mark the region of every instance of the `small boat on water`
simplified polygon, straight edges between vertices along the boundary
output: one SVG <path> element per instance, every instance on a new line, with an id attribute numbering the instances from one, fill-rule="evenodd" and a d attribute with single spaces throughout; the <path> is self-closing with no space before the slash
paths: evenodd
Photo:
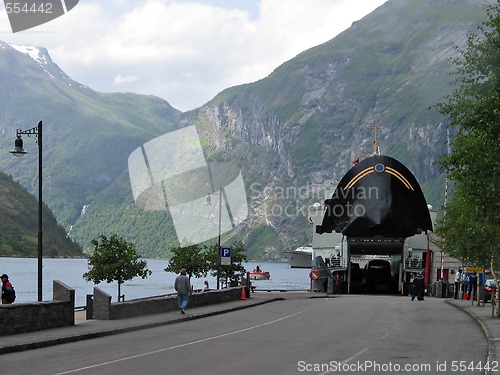
<path id="1" fill-rule="evenodd" d="M 249 273 L 249 278 L 252 280 L 269 280 L 270 278 L 270 273 L 266 271 L 261 270 L 260 267 L 256 266 L 258 267 L 254 269 L 250 272 Z"/>

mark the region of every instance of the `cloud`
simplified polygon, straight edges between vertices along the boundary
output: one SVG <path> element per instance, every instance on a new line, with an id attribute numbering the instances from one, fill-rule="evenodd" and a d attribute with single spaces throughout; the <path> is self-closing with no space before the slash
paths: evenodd
<path id="1" fill-rule="evenodd" d="M 258 80 L 265 77 L 281 64 L 307 49 L 329 40 L 386 0 L 285 0 L 259 0 L 258 13 L 237 7 L 237 2 L 216 0 L 156 0 L 132 1 L 113 0 L 107 1 L 89 0 L 80 4 L 66 15 L 29 31 L 13 34 L 1 33 L 0 38 L 10 43 L 31 44 L 46 47 L 54 60 L 73 79 L 96 90 L 105 92 L 126 91 L 159 96 L 180 110 L 188 110 L 202 105 L 225 88 Z M 0 30 L 9 30 L 6 14 L 0 14 Z M 256 3 L 258 0 L 244 0 Z"/>
<path id="2" fill-rule="evenodd" d="M 115 77 L 113 81 L 114 83 L 119 85 L 119 84 L 135 82 L 138 78 L 137 76 L 129 76 L 131 75 L 124 76 L 120 74 L 119 75 Z"/>

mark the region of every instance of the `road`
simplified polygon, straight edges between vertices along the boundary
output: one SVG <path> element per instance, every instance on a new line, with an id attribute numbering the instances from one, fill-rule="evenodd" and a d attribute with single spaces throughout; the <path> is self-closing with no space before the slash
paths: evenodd
<path id="1" fill-rule="evenodd" d="M 102 338 L 0 356 L 0 367 L 3 373 L 14 374 L 206 374 L 286 374 L 300 373 L 403 374 L 453 374 L 452 366 L 459 365 L 458 361 L 466 361 L 467 366 L 486 362 L 486 340 L 478 325 L 467 315 L 439 299 L 429 299 L 419 302 L 398 296 L 352 296 L 344 295 L 337 298 L 294 298 L 207 318 Z M 461 373 L 480 374 L 479 370 Z"/>

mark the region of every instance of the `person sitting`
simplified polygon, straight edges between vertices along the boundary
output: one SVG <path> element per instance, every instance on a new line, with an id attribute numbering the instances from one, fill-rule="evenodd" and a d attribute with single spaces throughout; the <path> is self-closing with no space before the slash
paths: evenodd
<path id="1" fill-rule="evenodd" d="M 2 282 L 2 304 L 12 304 L 15 300 L 16 298 L 15 291 L 11 283 L 7 274 L 2 274 L 0 278 Z"/>
<path id="2" fill-rule="evenodd" d="M 210 290 L 208 281 L 206 279 L 204 282 L 204 285 L 201 291 L 203 292 L 208 291 Z"/>

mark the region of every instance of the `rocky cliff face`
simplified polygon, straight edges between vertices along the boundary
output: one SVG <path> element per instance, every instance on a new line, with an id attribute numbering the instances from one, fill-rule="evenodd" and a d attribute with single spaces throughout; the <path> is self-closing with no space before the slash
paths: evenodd
<path id="1" fill-rule="evenodd" d="M 399 1 L 390 1 L 331 41 L 303 53 L 278 68 L 268 77 L 255 83 L 226 90 L 197 111 L 186 115 L 185 121 L 197 125 L 209 140 L 213 152 L 223 152 L 243 169 L 253 209 L 248 228 L 263 225 L 274 230 L 280 240 L 279 249 L 308 244 L 312 229 L 307 223 L 307 206 L 325 197 L 324 189 L 333 188 L 352 165 L 354 159 L 373 153 L 374 130 L 377 126 L 377 141 L 381 153 L 397 158 L 411 170 L 423 186 L 429 202 L 438 208 L 442 205 L 442 178 L 436 159 L 446 151 L 446 121 L 432 107 L 451 92 L 449 72 L 454 68 L 446 61 L 457 53 L 453 45 L 463 45 L 467 34 L 486 17 L 481 5 L 492 1 Z"/>

